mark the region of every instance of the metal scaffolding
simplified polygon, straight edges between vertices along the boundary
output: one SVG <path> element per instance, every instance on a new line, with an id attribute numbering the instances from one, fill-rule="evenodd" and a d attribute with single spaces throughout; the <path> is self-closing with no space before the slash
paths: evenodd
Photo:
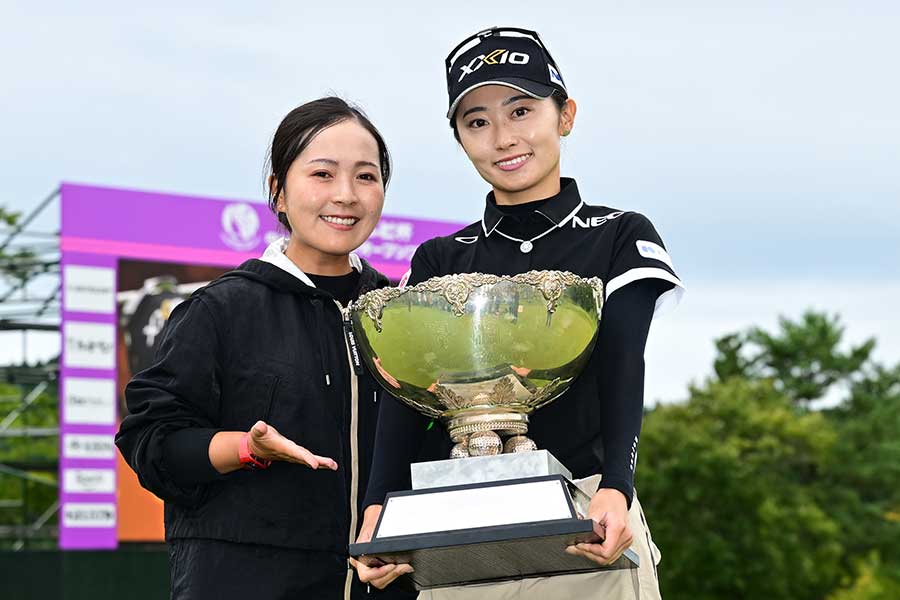
<path id="1" fill-rule="evenodd" d="M 58 188 L 36 204 L 25 216 L 0 231 L 0 330 L 8 340 L 12 332 L 20 332 L 19 362 L 0 366 L 0 467 L 0 548 L 15 550 L 55 547 L 57 534 L 58 494 L 58 442 L 59 431 L 57 382 L 59 367 L 57 357 L 41 363 L 29 363 L 29 332 L 58 332 L 60 328 L 60 260 L 59 233 L 35 231 L 30 228 L 34 222 L 59 196 Z"/>

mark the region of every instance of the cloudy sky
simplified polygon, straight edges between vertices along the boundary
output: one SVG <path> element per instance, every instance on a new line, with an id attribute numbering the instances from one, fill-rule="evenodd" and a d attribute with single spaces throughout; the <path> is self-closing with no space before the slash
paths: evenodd
<path id="1" fill-rule="evenodd" d="M 110 2 L 55 3 L 0 2 L 0 174 L 0 205 L 26 210 L 64 181 L 262 201 L 263 164 L 267 144 L 281 117 L 298 103 L 333 92 L 362 105 L 386 136 L 396 164 L 385 213 L 469 222 L 479 218 L 486 188 L 453 141 L 445 115 L 444 56 L 462 37 L 492 24 L 537 28 L 552 51 L 579 107 L 575 130 L 563 145 L 563 174 L 576 177 L 587 202 L 644 212 L 654 221 L 689 288 L 682 307 L 655 323 L 648 351 L 648 400 L 683 398 L 686 383 L 709 373 L 713 337 L 752 324 L 774 324 L 778 313 L 796 317 L 808 306 L 842 314 L 851 340 L 877 335 L 881 360 L 900 362 L 900 266 L 900 80 L 895 74 L 900 48 L 900 3 L 884 0 L 829 1 L 531 2 L 510 3 L 340 2 L 158 2 L 138 8 Z M 4 335 L 0 363 L 15 355 L 19 341 Z M 49 231 L 58 225 L 52 212 L 36 225 Z"/>

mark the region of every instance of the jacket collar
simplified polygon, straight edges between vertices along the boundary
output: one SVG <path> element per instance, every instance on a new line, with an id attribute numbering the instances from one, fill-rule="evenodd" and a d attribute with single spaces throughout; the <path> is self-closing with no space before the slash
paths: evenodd
<path id="1" fill-rule="evenodd" d="M 556 227 L 562 227 L 576 214 L 583 204 L 574 179 L 568 178 L 561 178 L 561 188 L 558 194 L 550 198 L 533 212 L 545 218 Z M 487 194 L 485 211 L 482 220 L 482 228 L 486 237 L 490 236 L 504 218 L 510 216 L 509 212 L 505 211 L 503 206 L 497 205 L 493 191 Z"/>
<path id="2" fill-rule="evenodd" d="M 276 289 L 308 296 L 316 296 L 332 298 L 329 293 L 316 287 L 310 278 L 283 254 L 284 240 L 277 240 L 267 248 L 261 259 L 250 259 L 223 276 L 251 278 Z M 360 273 L 360 277 L 357 292 L 359 294 L 390 285 L 388 278 L 376 270 L 365 260 L 352 253 L 350 257 L 352 267 Z"/>
<path id="3" fill-rule="evenodd" d="M 285 255 L 285 251 L 289 242 L 289 238 L 281 238 L 272 242 L 266 249 L 260 259 L 260 260 L 274 265 L 298 279 L 307 286 L 315 288 L 316 287 L 312 280 L 294 263 Z M 350 253 L 349 257 L 352 268 L 358 272 L 362 273 L 363 268 L 361 259 L 354 253 Z"/>

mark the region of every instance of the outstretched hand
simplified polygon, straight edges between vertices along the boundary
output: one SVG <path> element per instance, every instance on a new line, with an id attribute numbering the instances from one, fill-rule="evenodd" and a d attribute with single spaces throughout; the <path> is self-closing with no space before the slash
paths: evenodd
<path id="1" fill-rule="evenodd" d="M 251 429 L 249 433 L 248 445 L 251 453 L 260 458 L 275 461 L 291 462 L 305 465 L 313 469 L 324 469 L 337 470 L 337 464 L 332 458 L 316 455 L 279 433 L 273 426 L 258 420 Z"/>

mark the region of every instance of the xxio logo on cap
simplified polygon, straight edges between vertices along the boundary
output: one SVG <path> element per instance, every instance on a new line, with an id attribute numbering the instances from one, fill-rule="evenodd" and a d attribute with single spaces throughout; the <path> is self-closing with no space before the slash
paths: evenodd
<path id="1" fill-rule="evenodd" d="M 466 65 L 460 67 L 462 73 L 459 78 L 458 82 L 461 82 L 466 75 L 473 73 L 478 70 L 484 65 L 497 65 L 508 64 L 523 65 L 528 64 L 530 57 L 528 54 L 521 52 L 510 52 L 506 49 L 497 49 L 486 55 L 483 54 L 475 57 Z"/>

